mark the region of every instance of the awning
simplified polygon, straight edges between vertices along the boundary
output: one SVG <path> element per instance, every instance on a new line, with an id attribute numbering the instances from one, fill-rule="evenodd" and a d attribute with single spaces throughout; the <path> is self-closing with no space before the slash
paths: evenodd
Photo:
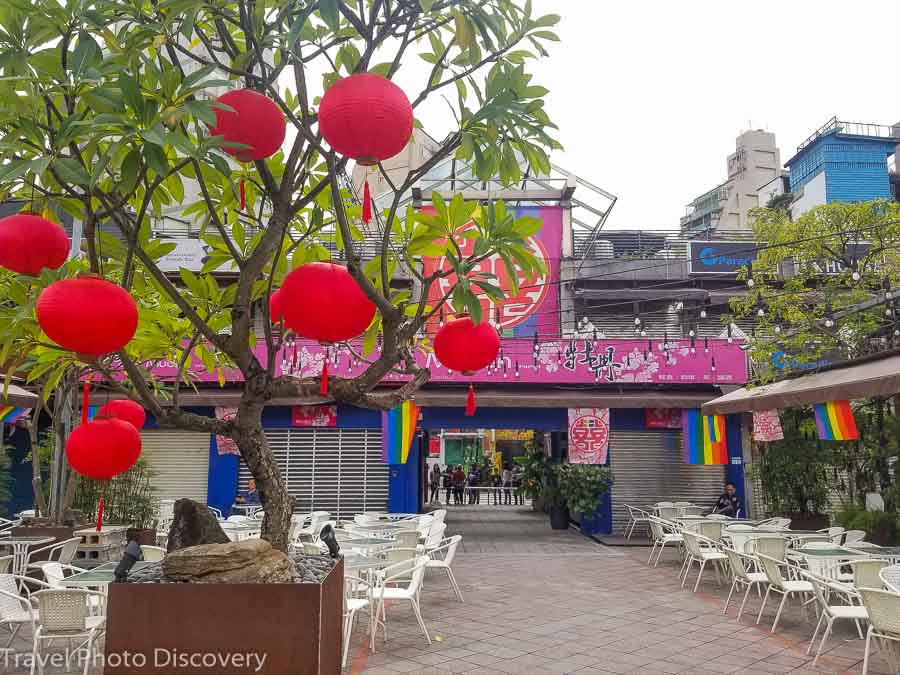
<path id="1" fill-rule="evenodd" d="M 708 402 L 702 406 L 703 415 L 726 414 L 793 407 L 821 403 L 834 400 L 848 400 L 875 397 L 884 397 L 900 393 L 900 355 L 892 355 L 885 358 L 875 358 L 858 364 L 800 376 L 753 388 L 742 388 Z"/>
<path id="2" fill-rule="evenodd" d="M 35 408 L 39 402 L 39 396 L 13 384 L 9 385 L 4 396 L 4 388 L 2 383 L 0 383 L 0 405 L 10 405 L 20 407 Z"/>
<path id="3" fill-rule="evenodd" d="M 567 389 L 539 388 L 507 389 L 476 385 L 478 407 L 518 408 L 560 408 L 583 407 L 614 408 L 697 408 L 720 395 L 720 391 L 698 392 L 682 392 L 659 389 L 623 391 L 596 389 Z M 182 392 L 179 403 L 183 406 L 210 406 L 237 407 L 241 394 L 238 390 L 203 390 L 196 392 Z M 466 403 L 467 389 L 463 388 L 420 389 L 414 397 L 418 405 L 426 407 L 464 407 Z M 277 398 L 268 402 L 267 406 L 289 406 L 303 404 L 311 401 L 289 398 Z"/>

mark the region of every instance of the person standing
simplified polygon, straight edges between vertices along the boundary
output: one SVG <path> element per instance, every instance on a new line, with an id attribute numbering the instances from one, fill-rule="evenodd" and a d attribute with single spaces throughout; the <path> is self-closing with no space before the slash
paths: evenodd
<path id="1" fill-rule="evenodd" d="M 516 467 L 512 472 L 512 488 L 514 503 L 516 505 L 524 505 L 524 495 L 521 494 L 521 490 L 522 476 L 520 467 Z"/>
<path id="2" fill-rule="evenodd" d="M 464 495 L 466 483 L 466 475 L 461 465 L 457 465 L 453 473 L 453 479 L 454 503 L 461 506 L 464 502 Z"/>
<path id="3" fill-rule="evenodd" d="M 504 498 L 504 504 L 507 505 L 511 504 L 511 493 L 513 478 L 513 473 L 508 462 L 505 462 L 501 474 L 501 480 L 503 488 Z"/>
<path id="4" fill-rule="evenodd" d="M 432 467 L 429 478 L 430 494 L 429 503 L 434 504 L 439 502 L 438 494 L 439 494 L 441 472 L 440 467 L 436 462 Z"/>
<path id="5" fill-rule="evenodd" d="M 446 505 L 450 506 L 451 502 L 452 480 L 452 475 L 453 471 L 451 465 L 448 464 L 445 469 L 442 475 L 443 486 L 446 491 Z"/>

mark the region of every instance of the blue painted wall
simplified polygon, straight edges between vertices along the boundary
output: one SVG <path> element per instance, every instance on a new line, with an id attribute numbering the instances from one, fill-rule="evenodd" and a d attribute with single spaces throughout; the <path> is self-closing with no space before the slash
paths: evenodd
<path id="1" fill-rule="evenodd" d="M 5 437 L 0 445 L 0 452 L 4 452 L 4 444 L 8 450 L 8 455 L 11 461 L 10 470 L 10 488 L 11 498 L 7 503 L 0 503 L 0 517 L 8 517 L 23 510 L 32 508 L 34 504 L 32 484 L 32 463 L 27 458 L 31 448 L 29 431 L 25 428 L 1 424 Z"/>
<path id="2" fill-rule="evenodd" d="M 421 474 L 419 470 L 420 450 L 420 438 L 417 434 L 412 444 L 406 464 L 398 465 L 390 465 L 389 474 L 389 488 L 388 511 L 392 513 L 417 513 L 419 509 L 419 496 L 422 489 Z"/>
<path id="3" fill-rule="evenodd" d="M 854 202 L 891 198 L 887 161 L 887 157 L 895 152 L 896 143 L 884 139 L 830 134 L 819 139 L 789 161 L 791 190 L 795 192 L 823 170 L 826 176 L 826 202 Z"/>
<path id="4" fill-rule="evenodd" d="M 742 439 L 742 416 L 738 414 L 726 416 L 726 432 L 729 463 L 726 469 L 726 480 L 735 484 L 738 496 L 743 506 L 744 515 L 747 514 L 747 504 L 745 492 Z"/>

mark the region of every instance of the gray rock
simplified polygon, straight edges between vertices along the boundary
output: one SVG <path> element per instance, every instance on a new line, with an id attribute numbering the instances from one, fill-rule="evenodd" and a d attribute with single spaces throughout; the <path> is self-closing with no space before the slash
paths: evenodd
<path id="1" fill-rule="evenodd" d="M 204 505 L 189 499 L 180 499 L 175 502 L 173 521 L 169 531 L 167 551 L 171 553 L 185 548 L 208 544 L 223 544 L 231 542 L 222 529 L 215 515 Z"/>
<path id="2" fill-rule="evenodd" d="M 163 562 L 164 574 L 171 580 L 198 583 L 293 583 L 298 575 L 293 561 L 280 551 L 273 549 L 266 540 L 253 539 L 240 542 L 230 542 L 226 544 L 212 544 L 196 546 L 180 550 L 168 555 Z"/>

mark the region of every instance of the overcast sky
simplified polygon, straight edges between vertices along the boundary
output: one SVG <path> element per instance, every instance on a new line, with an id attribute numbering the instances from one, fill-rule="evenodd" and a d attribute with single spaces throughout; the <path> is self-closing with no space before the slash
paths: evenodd
<path id="1" fill-rule="evenodd" d="M 734 150 L 735 137 L 750 126 L 775 132 L 783 162 L 793 154 L 797 145 L 835 114 L 842 120 L 889 124 L 900 122 L 900 99 L 897 88 L 900 40 L 890 0 L 842 2 L 799 0 L 760 0 L 738 3 L 702 0 L 602 2 L 598 0 L 533 0 L 536 11 L 563 15 L 558 31 L 562 40 L 547 58 L 535 65 L 535 83 L 549 87 L 548 111 L 560 128 L 559 137 L 566 149 L 552 157 L 557 164 L 618 196 L 608 227 L 652 229 L 676 227 L 688 201 L 726 179 L 725 157 Z M 429 129 L 429 115 L 420 115 Z"/>

